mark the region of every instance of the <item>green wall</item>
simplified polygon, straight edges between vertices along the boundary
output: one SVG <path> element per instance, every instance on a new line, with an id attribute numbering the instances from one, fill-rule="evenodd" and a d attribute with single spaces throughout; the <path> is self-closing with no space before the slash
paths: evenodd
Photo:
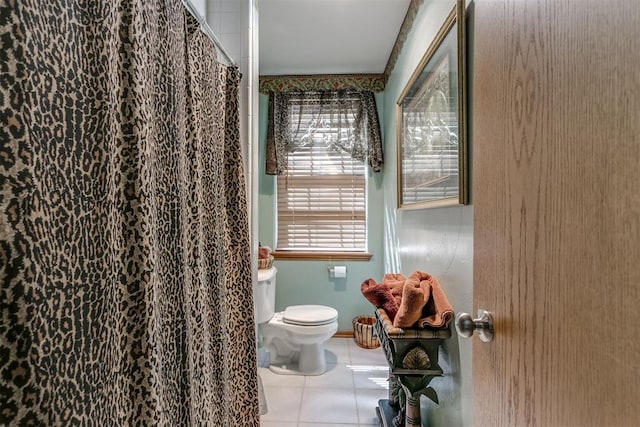
<path id="1" fill-rule="evenodd" d="M 396 194 L 396 130 L 395 115 L 397 99 L 450 11 L 455 4 L 455 0 L 425 0 L 416 17 L 412 29 L 408 35 L 395 67 L 390 75 L 385 89 L 384 106 L 385 151 L 387 155 L 384 182 L 385 240 L 385 270 L 408 274 L 416 270 L 425 271 L 437 277 L 455 311 L 473 313 L 473 205 L 413 210 L 397 209 Z M 434 379 L 431 384 L 439 396 L 439 405 L 430 405 L 423 396 L 422 407 L 423 425 L 436 426 L 467 426 L 472 424 L 472 340 L 460 338 L 453 330 L 452 337 L 445 342 L 441 356 L 441 365 L 445 373 L 443 377 Z M 472 37 L 468 37 L 467 50 L 468 66 L 467 70 L 468 90 L 468 124 L 472 121 L 472 93 L 471 80 Z M 469 0 L 467 33 L 472 35 L 473 5 Z M 473 151 L 472 126 L 468 126 L 469 151 Z M 471 152 L 467 161 L 473 161 Z"/>
<path id="2" fill-rule="evenodd" d="M 383 205 L 384 201 L 383 188 L 383 172 L 374 174 L 369 170 L 367 178 L 368 196 L 368 249 L 374 256 L 368 261 L 327 261 L 275 260 L 274 265 L 278 268 L 276 294 L 276 310 L 282 310 L 288 306 L 302 304 L 319 304 L 334 307 L 339 313 L 339 331 L 352 331 L 352 318 L 362 314 L 373 315 L 374 307 L 365 300 L 360 291 L 360 285 L 365 279 L 372 278 L 381 280 L 383 273 Z M 265 155 L 268 96 L 261 94 L 259 101 L 259 166 L 258 233 L 260 244 L 275 248 L 276 177 L 265 174 Z M 347 275 L 346 279 L 333 279 L 329 277 L 328 267 L 335 265 L 347 265 Z M 385 102 L 383 95 L 376 96 L 381 123 L 383 120 L 381 105 Z"/>

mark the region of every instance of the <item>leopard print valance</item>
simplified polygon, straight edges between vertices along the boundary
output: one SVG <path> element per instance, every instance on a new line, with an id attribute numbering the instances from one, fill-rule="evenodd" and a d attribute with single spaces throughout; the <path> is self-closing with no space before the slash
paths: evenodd
<path id="1" fill-rule="evenodd" d="M 385 89 L 386 79 L 386 74 L 342 74 L 338 75 L 302 75 L 280 76 L 260 76 L 259 81 L 259 92 L 266 94 L 273 92 L 312 91 L 341 90 L 351 90 L 376 92 L 381 92 Z"/>
<path id="2" fill-rule="evenodd" d="M 380 172 L 383 161 L 383 155 L 381 133 L 374 92 L 368 91 L 342 90 L 329 90 L 327 91 L 300 91 L 278 92 L 270 93 L 266 153 L 266 174 L 279 175 L 286 173 L 289 154 L 304 146 L 313 144 L 316 139 L 315 134 L 322 133 L 322 139 L 331 149 L 349 153 L 353 159 L 367 162 L 374 172 Z M 326 132 L 327 127 L 334 131 Z"/>

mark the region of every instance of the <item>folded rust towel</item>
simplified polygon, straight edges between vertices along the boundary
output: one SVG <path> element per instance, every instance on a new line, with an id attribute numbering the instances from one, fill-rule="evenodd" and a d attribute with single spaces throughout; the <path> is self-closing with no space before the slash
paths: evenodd
<path id="1" fill-rule="evenodd" d="M 264 247 L 260 246 L 259 249 L 258 255 L 258 259 L 269 259 L 270 253 L 270 248 L 268 247 Z"/>
<path id="2" fill-rule="evenodd" d="M 398 273 L 389 273 L 384 275 L 382 283 L 378 283 L 373 279 L 367 279 L 361 285 L 361 292 L 365 298 L 375 306 L 384 309 L 395 327 L 402 328 L 423 328 L 427 327 L 440 328 L 447 327 L 453 317 L 454 312 L 445 294 L 436 278 L 428 273 L 415 271 L 407 277 Z"/>
<path id="3" fill-rule="evenodd" d="M 391 320 L 394 319 L 398 310 L 398 305 L 389 288 L 383 283 L 376 283 L 374 279 L 371 278 L 364 281 L 361 285 L 361 292 L 365 298 L 377 308 L 383 308 Z"/>
<path id="4" fill-rule="evenodd" d="M 453 316 L 453 310 L 440 286 L 436 278 L 427 273 L 419 271 L 415 271 L 408 276 L 403 287 L 402 298 L 397 314 L 393 322 L 394 327 L 407 328 L 417 326 L 423 328 L 428 326 L 438 328 L 447 326 Z"/>
<path id="5" fill-rule="evenodd" d="M 388 287 L 396 302 L 399 306 L 401 302 L 404 284 L 406 280 L 406 276 L 400 273 L 388 273 L 383 276 L 382 283 Z"/>
<path id="6" fill-rule="evenodd" d="M 422 310 L 426 303 L 430 294 L 430 289 L 426 295 L 425 290 L 420 285 L 420 279 L 414 272 L 407 277 L 402 289 L 402 297 L 397 314 L 393 322 L 393 326 L 401 328 L 410 328 L 421 318 Z"/>
<path id="7" fill-rule="evenodd" d="M 432 275 L 431 277 L 431 295 L 422 311 L 422 318 L 418 320 L 417 325 L 421 328 L 429 327 L 440 328 L 448 326 L 454 316 L 454 311 L 439 283 Z"/>

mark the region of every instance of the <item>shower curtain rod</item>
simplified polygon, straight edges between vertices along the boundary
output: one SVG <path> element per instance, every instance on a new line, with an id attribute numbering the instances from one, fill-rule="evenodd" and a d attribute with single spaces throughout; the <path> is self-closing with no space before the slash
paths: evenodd
<path id="1" fill-rule="evenodd" d="M 200 25 L 201 30 L 208 36 L 209 36 L 216 46 L 233 67 L 237 67 L 235 61 L 231 57 L 226 51 L 224 47 L 206 21 L 206 20 L 199 12 L 191 2 L 190 0 L 182 0 L 183 4 L 192 16 L 196 18 Z"/>

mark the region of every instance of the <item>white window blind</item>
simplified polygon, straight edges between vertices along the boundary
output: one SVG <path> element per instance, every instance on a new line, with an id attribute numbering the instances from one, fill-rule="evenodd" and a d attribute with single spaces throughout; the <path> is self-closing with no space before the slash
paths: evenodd
<path id="1" fill-rule="evenodd" d="M 277 246 L 278 250 L 311 251 L 343 251 L 366 252 L 366 190 L 364 162 L 352 159 L 348 153 L 332 150 L 323 135 L 331 131 L 325 128 L 314 132 L 313 142 L 288 155 L 288 173 L 277 177 L 277 195 L 278 233 Z M 297 124 L 298 117 L 292 117 L 291 122 Z"/>

